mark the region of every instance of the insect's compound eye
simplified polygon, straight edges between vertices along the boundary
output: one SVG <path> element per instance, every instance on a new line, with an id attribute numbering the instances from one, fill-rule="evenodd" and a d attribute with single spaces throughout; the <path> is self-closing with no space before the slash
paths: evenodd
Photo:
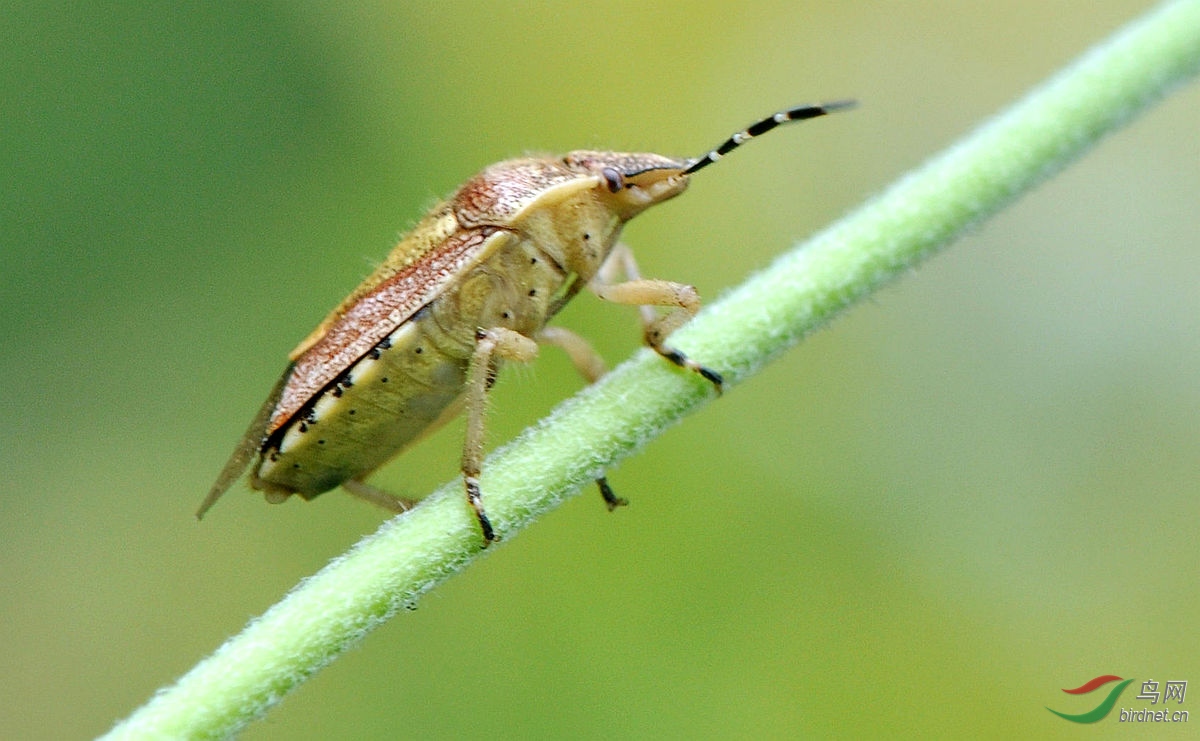
<path id="1" fill-rule="evenodd" d="M 620 172 L 616 169 L 612 167 L 606 167 L 602 169 L 601 174 L 605 181 L 608 190 L 612 193 L 617 193 L 623 188 L 623 178 Z"/>

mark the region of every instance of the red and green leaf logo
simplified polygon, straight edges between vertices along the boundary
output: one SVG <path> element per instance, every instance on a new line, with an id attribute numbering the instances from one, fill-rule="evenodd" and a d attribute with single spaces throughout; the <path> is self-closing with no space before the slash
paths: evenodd
<path id="1" fill-rule="evenodd" d="M 1123 679 L 1119 676 L 1113 675 L 1101 675 L 1074 689 L 1064 689 L 1065 694 L 1080 695 L 1090 693 L 1102 686 L 1114 681 L 1120 682 L 1112 688 L 1105 699 L 1091 711 L 1079 714 L 1066 714 L 1047 707 L 1049 711 L 1068 721 L 1084 724 L 1097 722 L 1107 716 L 1114 707 L 1123 691 L 1134 679 Z"/>

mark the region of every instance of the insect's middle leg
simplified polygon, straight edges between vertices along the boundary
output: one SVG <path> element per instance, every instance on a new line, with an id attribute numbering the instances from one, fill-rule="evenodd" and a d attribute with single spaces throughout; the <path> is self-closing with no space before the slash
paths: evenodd
<path id="1" fill-rule="evenodd" d="M 618 244 L 593 280 L 589 283 L 589 287 L 599 298 L 621 304 L 638 306 L 641 314 L 645 342 L 664 358 L 679 366 L 694 371 L 712 383 L 718 393 L 723 391 L 723 380 L 720 374 L 687 357 L 684 353 L 665 344 L 665 339 L 699 312 L 700 300 L 694 286 L 662 280 L 641 278 L 631 250 L 625 244 Z M 654 307 L 668 307 L 674 309 L 660 316 Z M 623 274 L 625 280 L 617 283 L 617 276 Z"/>
<path id="2" fill-rule="evenodd" d="M 596 383 L 607 371 L 603 358 L 595 350 L 584 338 L 569 330 L 558 326 L 545 326 L 537 333 L 536 338 L 539 343 L 554 345 L 564 350 L 578 372 L 590 383 Z M 608 484 L 606 477 L 602 476 L 595 481 L 610 512 L 619 506 L 627 505 L 629 501 L 616 495 Z"/>
<path id="3" fill-rule="evenodd" d="M 535 358 L 538 351 L 537 342 L 508 328 L 477 329 L 475 349 L 471 358 L 466 382 L 465 403 L 467 414 L 466 432 L 461 465 L 468 501 L 477 516 L 486 545 L 497 539 L 494 529 L 484 510 L 480 492 L 479 478 L 483 456 L 484 420 L 488 391 L 494 383 L 499 359 L 527 362 Z"/>
<path id="4" fill-rule="evenodd" d="M 396 513 L 403 513 L 416 505 L 415 500 L 398 497 L 383 490 L 365 483 L 358 479 L 351 479 L 342 483 L 342 487 L 355 497 L 371 503 L 384 509 Z"/>

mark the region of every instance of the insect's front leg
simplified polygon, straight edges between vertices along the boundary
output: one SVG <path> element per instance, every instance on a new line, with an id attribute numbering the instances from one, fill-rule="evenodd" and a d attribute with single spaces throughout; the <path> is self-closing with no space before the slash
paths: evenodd
<path id="1" fill-rule="evenodd" d="M 690 359 L 682 352 L 665 344 L 665 338 L 699 312 L 700 302 L 698 294 L 694 286 L 662 280 L 641 278 L 631 250 L 625 244 L 617 244 L 595 277 L 589 284 L 589 288 L 600 298 L 614 303 L 640 306 L 645 342 L 664 358 L 679 366 L 694 371 L 712 383 L 718 393 L 723 391 L 723 379 L 719 373 Z M 662 306 L 674 309 L 660 316 L 654 308 Z M 625 281 L 617 282 L 617 275 L 624 275 Z"/>
<path id="2" fill-rule="evenodd" d="M 554 345 L 564 350 L 578 372 L 590 383 L 596 383 L 607 371 L 603 358 L 595 350 L 584 338 L 566 328 L 555 326 L 545 326 L 537 333 L 536 338 L 539 343 Z M 606 477 L 602 476 L 595 481 L 609 511 L 628 504 L 627 500 L 616 495 L 608 484 Z"/>
<path id="3" fill-rule="evenodd" d="M 475 350 L 470 361 L 466 383 L 465 399 L 467 422 L 461 468 L 464 479 L 468 501 L 476 513 L 486 545 L 497 539 L 494 529 L 484 510 L 481 498 L 479 479 L 483 455 L 484 421 L 488 391 L 494 383 L 499 359 L 528 362 L 536 357 L 538 349 L 535 341 L 515 331 L 500 327 L 477 330 Z"/>

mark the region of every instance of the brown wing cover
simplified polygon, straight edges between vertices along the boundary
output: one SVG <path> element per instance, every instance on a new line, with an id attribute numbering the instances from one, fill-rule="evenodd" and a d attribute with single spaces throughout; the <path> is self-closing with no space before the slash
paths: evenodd
<path id="1" fill-rule="evenodd" d="M 339 316 L 333 317 L 322 335 L 297 358 L 264 433 L 268 435 L 281 427 L 308 401 L 421 308 L 434 299 L 465 265 L 475 261 L 488 238 L 500 230 L 493 227 L 480 227 L 475 229 L 461 230 L 447 238 L 438 249 L 429 250 L 419 259 L 391 275 L 360 297 Z"/>

